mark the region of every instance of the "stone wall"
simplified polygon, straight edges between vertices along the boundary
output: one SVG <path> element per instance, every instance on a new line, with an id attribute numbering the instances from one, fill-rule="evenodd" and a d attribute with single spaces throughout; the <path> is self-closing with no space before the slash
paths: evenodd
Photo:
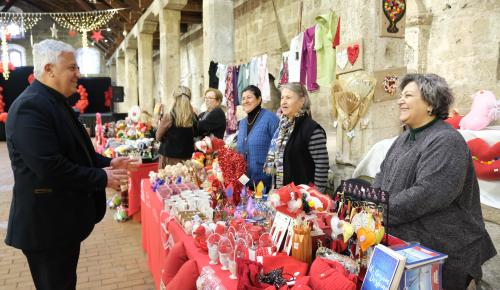
<path id="1" fill-rule="evenodd" d="M 454 106 L 463 114 L 468 113 L 471 103 L 470 96 L 480 89 L 491 90 L 500 100 L 500 2 L 493 0 L 452 0 L 444 1 L 421 0 L 417 1 L 409 1 L 408 21 L 410 28 L 406 35 L 407 47 L 407 59 L 408 67 L 414 71 L 423 72 L 431 72 L 444 76 L 454 91 L 456 99 Z M 420 49 L 416 49 L 418 41 L 419 32 L 423 30 L 420 42 L 426 44 Z M 422 65 L 418 65 L 418 58 L 422 59 Z"/>

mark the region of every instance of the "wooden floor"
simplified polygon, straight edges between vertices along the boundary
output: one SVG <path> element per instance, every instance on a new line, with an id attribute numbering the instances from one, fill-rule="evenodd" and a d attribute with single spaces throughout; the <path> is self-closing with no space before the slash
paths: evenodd
<path id="1" fill-rule="evenodd" d="M 132 221 L 120 224 L 112 219 L 114 211 L 109 209 L 103 221 L 96 226 L 92 234 L 82 244 L 80 258 L 78 266 L 78 275 L 77 290 L 90 289 L 94 290 L 123 289 L 151 290 L 156 289 L 147 265 L 147 259 L 141 245 L 141 225 Z M 25 257 L 20 250 L 5 245 L 4 241 L 5 237 L 9 211 L 12 194 L 13 178 L 5 142 L 0 142 L 0 290 L 29 289 L 35 289 Z"/>

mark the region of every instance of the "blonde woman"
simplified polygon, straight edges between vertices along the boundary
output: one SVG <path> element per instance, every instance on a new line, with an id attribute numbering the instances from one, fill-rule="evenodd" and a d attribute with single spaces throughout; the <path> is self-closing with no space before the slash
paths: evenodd
<path id="1" fill-rule="evenodd" d="M 176 164 L 184 160 L 190 159 L 194 149 L 194 140 L 197 124 L 197 119 L 190 102 L 191 96 L 191 92 L 189 88 L 180 85 L 173 93 L 174 100 L 168 112 L 162 117 L 156 133 L 156 139 L 161 142 L 159 153 L 160 153 L 159 168 L 163 168 L 167 165 L 171 165 Z"/>

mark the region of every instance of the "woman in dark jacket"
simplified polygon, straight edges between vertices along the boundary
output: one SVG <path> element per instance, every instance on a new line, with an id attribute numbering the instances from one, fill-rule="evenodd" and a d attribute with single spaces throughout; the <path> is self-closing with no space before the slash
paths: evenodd
<path id="1" fill-rule="evenodd" d="M 310 102 L 308 94 L 305 88 L 299 83 L 289 83 L 281 86 L 281 106 L 282 114 L 280 119 L 279 126 L 273 137 L 266 161 L 266 172 L 276 174 L 276 187 L 281 187 L 292 182 L 296 184 L 313 184 L 320 192 L 325 192 L 328 178 L 329 160 L 326 145 L 327 140 L 325 131 L 320 125 L 311 118 L 310 109 Z"/>
<path id="2" fill-rule="evenodd" d="M 466 289 L 472 279 L 479 281 L 482 275 L 481 265 L 497 253 L 485 228 L 480 205 L 479 188 L 469 148 L 461 134 L 443 121 L 448 115 L 449 107 L 453 101 L 453 97 L 445 79 L 433 74 L 409 74 L 402 79 L 399 87 L 402 92 L 398 102 L 400 113 L 399 119 L 409 128 L 397 138 L 387 153 L 374 182 L 374 187 L 379 187 L 389 193 L 389 215 L 387 231 L 397 237 L 407 241 L 416 241 L 425 246 L 448 255 L 443 268 L 443 289 Z"/>
<path id="3" fill-rule="evenodd" d="M 180 85 L 173 93 L 174 101 L 169 111 L 161 120 L 156 133 L 156 139 L 161 142 L 159 151 L 160 155 L 159 168 L 161 169 L 168 165 L 173 165 L 185 160 L 190 159 L 194 150 L 194 138 L 196 135 L 196 128 L 197 118 L 190 103 L 191 93 L 190 89 Z"/>
<path id="4" fill-rule="evenodd" d="M 199 115 L 198 132 L 201 138 L 212 135 L 220 139 L 224 138 L 224 134 L 226 127 L 226 119 L 225 114 L 221 107 L 221 104 L 223 97 L 222 93 L 218 90 L 213 88 L 206 89 L 204 100 L 208 111 L 203 112 Z"/>

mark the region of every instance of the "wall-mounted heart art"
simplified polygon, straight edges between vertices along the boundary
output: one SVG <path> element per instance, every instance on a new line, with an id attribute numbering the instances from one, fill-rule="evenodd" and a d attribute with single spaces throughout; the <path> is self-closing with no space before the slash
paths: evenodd
<path id="1" fill-rule="evenodd" d="M 385 37 L 396 37 L 403 38 L 405 34 L 405 23 L 406 7 L 407 5 L 406 0 L 377 0 L 379 8 L 378 10 L 380 21 L 379 28 L 379 32 L 380 36 Z"/>
<path id="2" fill-rule="evenodd" d="M 362 39 L 337 46 L 337 74 L 341 74 L 364 69 L 363 68 L 363 50 Z"/>

